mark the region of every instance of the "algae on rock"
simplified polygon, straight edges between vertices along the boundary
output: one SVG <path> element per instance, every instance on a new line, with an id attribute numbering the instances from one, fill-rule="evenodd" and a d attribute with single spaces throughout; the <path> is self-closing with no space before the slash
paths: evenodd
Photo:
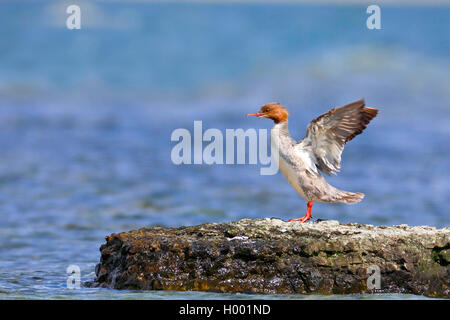
<path id="1" fill-rule="evenodd" d="M 213 223 L 187 227 L 174 228 L 152 227 L 106 236 L 107 243 L 101 246 L 101 260 L 96 269 L 97 277 L 93 285 L 121 289 L 195 290 L 229 292 L 274 293 L 306 293 L 339 294 L 375 292 L 366 285 L 370 274 L 368 267 L 377 266 L 380 271 L 381 288 L 376 292 L 390 292 L 409 293 L 448 298 L 450 294 L 450 228 L 438 229 L 424 226 L 410 227 L 405 225 L 388 227 L 356 224 L 340 224 L 336 221 L 325 221 L 310 223 L 285 222 L 278 219 L 243 220 L 218 224 Z"/>

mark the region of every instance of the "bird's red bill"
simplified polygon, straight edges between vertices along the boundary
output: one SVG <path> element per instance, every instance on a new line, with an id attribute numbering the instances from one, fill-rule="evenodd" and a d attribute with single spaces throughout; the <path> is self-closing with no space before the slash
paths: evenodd
<path id="1" fill-rule="evenodd" d="M 259 113 L 255 113 L 253 114 L 247 114 L 247 116 L 254 116 L 259 117 L 263 114 Z"/>

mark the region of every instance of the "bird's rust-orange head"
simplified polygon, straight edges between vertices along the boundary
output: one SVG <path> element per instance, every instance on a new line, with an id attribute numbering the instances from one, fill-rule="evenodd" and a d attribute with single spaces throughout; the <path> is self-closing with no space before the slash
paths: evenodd
<path id="1" fill-rule="evenodd" d="M 269 103 L 264 105 L 263 105 L 258 113 L 252 114 L 247 114 L 247 116 L 254 116 L 262 118 L 267 118 L 271 119 L 276 123 L 284 122 L 288 120 L 288 112 L 284 106 L 282 106 L 278 103 Z"/>

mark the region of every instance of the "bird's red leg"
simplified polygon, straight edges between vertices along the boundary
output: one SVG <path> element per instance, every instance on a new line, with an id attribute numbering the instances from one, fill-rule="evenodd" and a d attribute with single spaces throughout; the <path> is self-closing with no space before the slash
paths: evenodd
<path id="1" fill-rule="evenodd" d="M 308 220 L 312 217 L 311 210 L 312 210 L 313 202 L 311 201 L 310 200 L 307 204 L 307 211 L 305 216 L 301 218 L 295 219 L 290 219 L 289 222 L 294 221 L 300 221 L 302 223 Z"/>

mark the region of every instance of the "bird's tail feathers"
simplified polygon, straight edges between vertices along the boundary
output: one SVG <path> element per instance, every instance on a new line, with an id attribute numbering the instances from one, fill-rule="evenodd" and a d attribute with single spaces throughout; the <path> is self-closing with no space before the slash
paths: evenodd
<path id="1" fill-rule="evenodd" d="M 341 197 L 337 199 L 337 201 L 342 202 L 349 204 L 352 204 L 360 202 L 364 197 L 364 194 L 362 193 L 355 193 L 351 192 L 343 191 L 342 192 L 339 196 Z"/>

